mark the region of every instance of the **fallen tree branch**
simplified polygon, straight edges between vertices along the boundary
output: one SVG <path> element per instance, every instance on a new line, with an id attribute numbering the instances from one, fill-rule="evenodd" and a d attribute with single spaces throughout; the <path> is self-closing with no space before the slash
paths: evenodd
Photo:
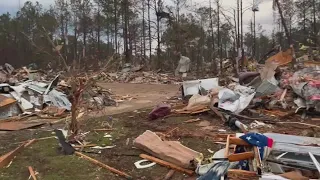
<path id="1" fill-rule="evenodd" d="M 75 152 L 76 155 L 81 157 L 99 166 L 103 168 L 111 171 L 112 172 L 124 177 L 128 179 L 134 179 L 129 175 L 127 174 L 114 168 L 102 163 L 102 162 L 99 161 L 94 159 L 79 152 Z"/>

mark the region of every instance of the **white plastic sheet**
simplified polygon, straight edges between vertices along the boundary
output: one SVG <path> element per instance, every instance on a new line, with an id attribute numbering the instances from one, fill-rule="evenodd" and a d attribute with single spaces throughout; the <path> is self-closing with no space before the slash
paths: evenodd
<path id="1" fill-rule="evenodd" d="M 219 99 L 219 103 L 218 107 L 232 112 L 237 114 L 241 112 L 249 105 L 253 98 L 254 98 L 255 94 L 254 90 L 252 88 L 238 85 L 234 88 L 236 89 L 233 91 L 229 89 L 225 88 L 219 91 L 218 97 Z"/>

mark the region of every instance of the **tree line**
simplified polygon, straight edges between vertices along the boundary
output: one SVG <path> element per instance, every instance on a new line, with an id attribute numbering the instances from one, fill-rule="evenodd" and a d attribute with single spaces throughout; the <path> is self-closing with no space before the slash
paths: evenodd
<path id="1" fill-rule="evenodd" d="M 203 68 L 210 66 L 214 72 L 223 65 L 221 60 L 228 58 L 232 60 L 239 54 L 239 46 L 249 56 L 257 60 L 277 44 L 287 48 L 289 43 L 298 48 L 302 46 L 318 47 L 320 42 L 319 35 L 320 2 L 316 0 L 274 0 L 274 11 L 269 14 L 274 16 L 274 29 L 271 34 L 266 33 L 261 25 L 255 23 L 253 18 L 249 25 L 242 23 L 242 16 L 240 21 L 239 17 L 242 13 L 242 0 L 237 0 L 237 9 L 227 9 L 221 5 L 221 0 L 209 0 L 205 4 L 195 5 L 189 0 L 61 0 L 56 0 L 53 5 L 45 8 L 39 3 L 26 2 L 16 14 L 5 13 L 0 16 L 0 63 L 9 63 L 15 66 L 19 66 L 34 63 L 40 66 L 52 68 L 61 66 L 61 61 L 57 52 L 57 48 L 52 45 L 60 45 L 60 51 L 70 65 L 77 63 L 83 67 L 98 66 L 112 56 L 115 57 L 113 61 L 120 66 L 126 63 L 143 64 L 150 68 L 157 69 L 172 70 L 176 67 L 178 60 L 174 52 L 180 52 L 184 55 L 189 57 L 196 68 L 197 72 L 201 72 Z M 243 28 L 248 28 L 245 34 Z"/>

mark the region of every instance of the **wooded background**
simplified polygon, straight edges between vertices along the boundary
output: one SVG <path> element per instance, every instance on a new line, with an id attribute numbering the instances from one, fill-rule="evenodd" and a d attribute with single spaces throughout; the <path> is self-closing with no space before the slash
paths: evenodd
<path id="1" fill-rule="evenodd" d="M 253 17 L 248 30 L 242 30 L 249 26 L 242 24 L 242 1 L 236 0 L 237 9 L 225 9 L 221 4 L 221 0 L 208 0 L 208 4 L 196 8 L 187 0 L 57 0 L 51 7 L 45 8 L 39 3 L 26 2 L 16 14 L 1 14 L 0 19 L 0 64 L 9 63 L 15 66 L 20 66 L 34 63 L 41 67 L 55 68 L 60 66 L 59 56 L 48 39 L 52 39 L 56 45 L 63 45 L 61 52 L 66 57 L 68 65 L 77 62 L 84 67 L 95 66 L 97 67 L 115 53 L 115 61 L 120 64 L 127 63 L 144 64 L 153 69 L 173 70 L 179 61 L 173 52 L 178 51 L 191 59 L 193 68 L 200 70 L 205 66 L 211 66 L 213 72 L 223 63 L 219 59 L 229 58 L 234 59 L 237 55 L 238 48 L 243 48 L 247 55 L 259 59 L 267 52 L 276 45 L 280 45 L 284 48 L 288 46 L 286 33 L 278 12 L 282 11 L 284 21 L 287 27 L 290 38 L 296 49 L 302 45 L 315 47 L 319 45 L 319 36 L 320 0 L 274 0 L 274 11 L 269 13 L 274 17 L 274 29 L 272 34 L 267 34 L 261 25 L 255 23 Z M 167 1 L 174 5 L 169 6 Z"/>

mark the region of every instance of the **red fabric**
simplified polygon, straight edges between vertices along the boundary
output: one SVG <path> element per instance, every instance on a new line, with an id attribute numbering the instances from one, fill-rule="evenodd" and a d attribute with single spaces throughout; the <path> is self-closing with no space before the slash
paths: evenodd
<path id="1" fill-rule="evenodd" d="M 169 104 L 165 104 L 164 103 L 157 105 L 149 114 L 149 119 L 153 120 L 157 119 L 161 117 L 163 117 L 169 114 L 170 114 L 171 110 L 171 106 Z"/>

